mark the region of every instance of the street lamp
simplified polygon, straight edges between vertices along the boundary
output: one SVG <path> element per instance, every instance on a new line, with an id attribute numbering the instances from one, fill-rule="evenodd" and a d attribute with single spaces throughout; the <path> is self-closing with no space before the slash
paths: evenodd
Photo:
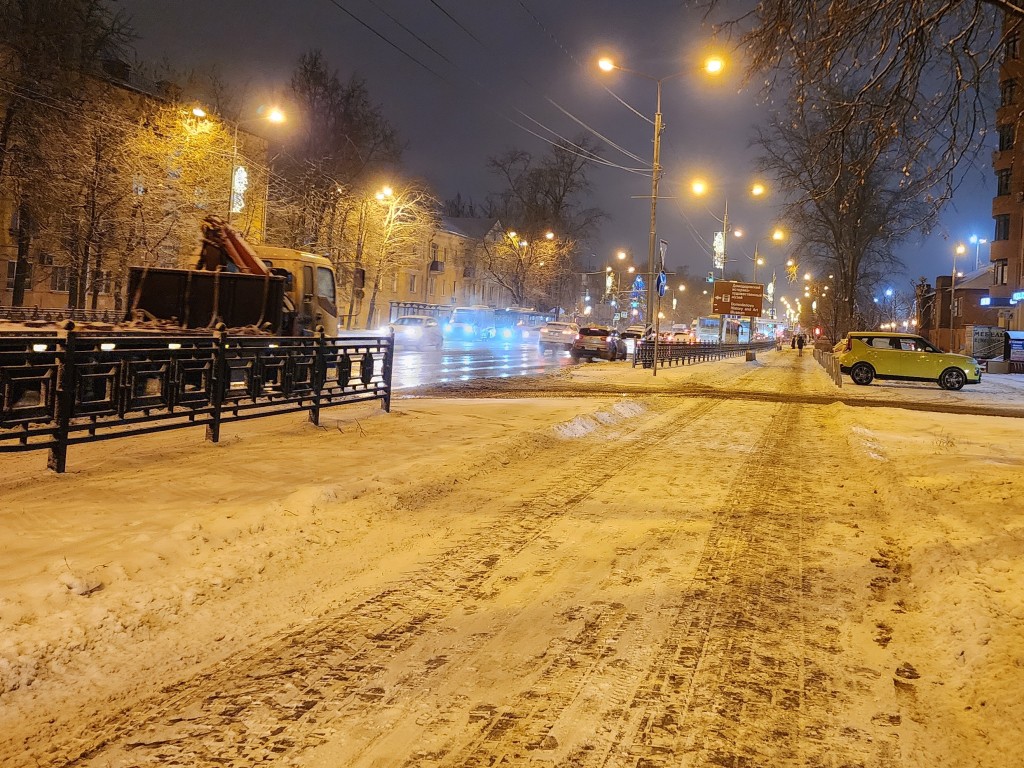
<path id="1" fill-rule="evenodd" d="M 661 106 L 662 82 L 686 74 L 686 70 L 675 73 L 659 78 L 618 65 L 609 58 L 601 58 L 597 64 L 602 71 L 609 72 L 617 69 L 656 82 L 656 109 L 653 123 L 654 129 L 650 223 L 646 294 L 647 302 L 645 319 L 647 325 L 652 324 L 653 316 L 655 281 L 655 256 L 657 243 L 656 228 L 656 215 L 659 183 L 662 169 L 660 163 L 661 134 L 663 130 Z M 716 75 L 724 70 L 724 61 L 718 56 L 707 58 L 704 71 Z"/>
<path id="2" fill-rule="evenodd" d="M 975 235 L 970 235 L 969 242 L 976 245 L 976 251 L 975 270 L 980 269 L 980 246 L 988 242 L 988 240 L 984 238 L 979 238 Z"/>
<path id="3" fill-rule="evenodd" d="M 954 318 L 955 306 L 955 284 L 957 276 L 956 265 L 957 256 L 966 254 L 966 246 L 961 243 L 955 247 L 953 255 L 953 264 L 951 280 L 950 299 L 950 338 L 949 351 L 953 353 L 954 343 L 954 326 L 955 322 Z"/>
<path id="4" fill-rule="evenodd" d="M 708 208 L 708 212 L 723 226 L 721 232 L 715 232 L 713 251 L 713 268 L 722 270 L 722 276 L 724 279 L 726 266 L 728 261 L 727 252 L 728 234 L 732 234 L 736 237 L 743 237 L 743 231 L 739 229 L 729 230 L 728 207 L 728 199 L 725 198 L 723 217 L 718 219 Z M 709 192 L 709 184 L 704 179 L 696 179 L 691 182 L 691 194 L 701 198 Z M 760 182 L 751 185 L 748 192 L 752 197 L 757 198 L 763 197 L 766 193 L 766 187 Z M 781 230 L 777 229 L 772 234 L 772 240 L 782 240 L 785 236 Z M 755 241 L 755 252 L 757 246 Z M 747 255 L 748 259 L 753 258 Z"/>

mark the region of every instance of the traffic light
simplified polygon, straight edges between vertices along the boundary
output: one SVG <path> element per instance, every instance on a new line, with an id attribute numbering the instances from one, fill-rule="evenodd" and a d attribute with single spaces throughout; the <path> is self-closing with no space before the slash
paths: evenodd
<path id="1" fill-rule="evenodd" d="M 713 283 L 715 280 L 713 272 L 709 271 L 707 274 L 706 282 L 709 283 Z"/>

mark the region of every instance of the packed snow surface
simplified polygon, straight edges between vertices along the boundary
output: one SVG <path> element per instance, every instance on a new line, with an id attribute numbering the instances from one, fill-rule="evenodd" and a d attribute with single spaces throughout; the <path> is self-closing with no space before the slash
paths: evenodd
<path id="1" fill-rule="evenodd" d="M 229 425 L 215 445 L 197 428 L 72 448 L 66 475 L 48 473 L 42 453 L 0 455 L 0 766 L 427 766 L 460 765 L 657 766 L 1016 766 L 1024 740 L 1024 376 L 993 376 L 959 392 L 900 382 L 838 389 L 811 357 L 788 350 L 653 372 L 621 363 L 589 363 L 552 377 L 453 386 L 395 400 L 388 414 L 372 403 L 327 410 L 319 427 L 293 415 Z"/>

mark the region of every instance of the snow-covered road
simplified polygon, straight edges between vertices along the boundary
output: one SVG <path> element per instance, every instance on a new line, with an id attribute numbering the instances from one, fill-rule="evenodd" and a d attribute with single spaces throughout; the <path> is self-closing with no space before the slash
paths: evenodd
<path id="1" fill-rule="evenodd" d="M 320 429 L 291 416 L 232 426 L 219 445 L 205 444 L 199 429 L 77 448 L 68 475 L 48 475 L 38 454 L 0 459 L 0 766 L 344 766 L 554 765 L 569 766 L 1011 766 L 1023 738 L 1024 514 L 1022 377 L 987 377 L 980 386 L 956 394 L 917 384 L 836 389 L 812 358 L 787 351 L 652 373 L 608 362 L 576 367 L 547 380 L 495 382 L 434 397 L 397 399 L 389 415 L 370 405 L 329 411 Z M 1019 417 L 947 414 L 961 402 Z"/>

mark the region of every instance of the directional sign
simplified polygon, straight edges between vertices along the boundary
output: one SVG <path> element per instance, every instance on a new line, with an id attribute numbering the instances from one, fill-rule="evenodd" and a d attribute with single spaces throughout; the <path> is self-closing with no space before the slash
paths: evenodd
<path id="1" fill-rule="evenodd" d="M 660 297 L 664 297 L 666 292 L 667 286 L 667 278 L 666 273 L 663 271 L 658 274 L 657 281 L 657 287 L 658 293 Z"/>
<path id="2" fill-rule="evenodd" d="M 764 288 L 763 284 L 745 283 L 730 281 L 716 281 L 714 284 L 713 313 L 724 315 L 728 314 L 749 317 L 760 317 L 763 309 L 763 300 Z"/>

